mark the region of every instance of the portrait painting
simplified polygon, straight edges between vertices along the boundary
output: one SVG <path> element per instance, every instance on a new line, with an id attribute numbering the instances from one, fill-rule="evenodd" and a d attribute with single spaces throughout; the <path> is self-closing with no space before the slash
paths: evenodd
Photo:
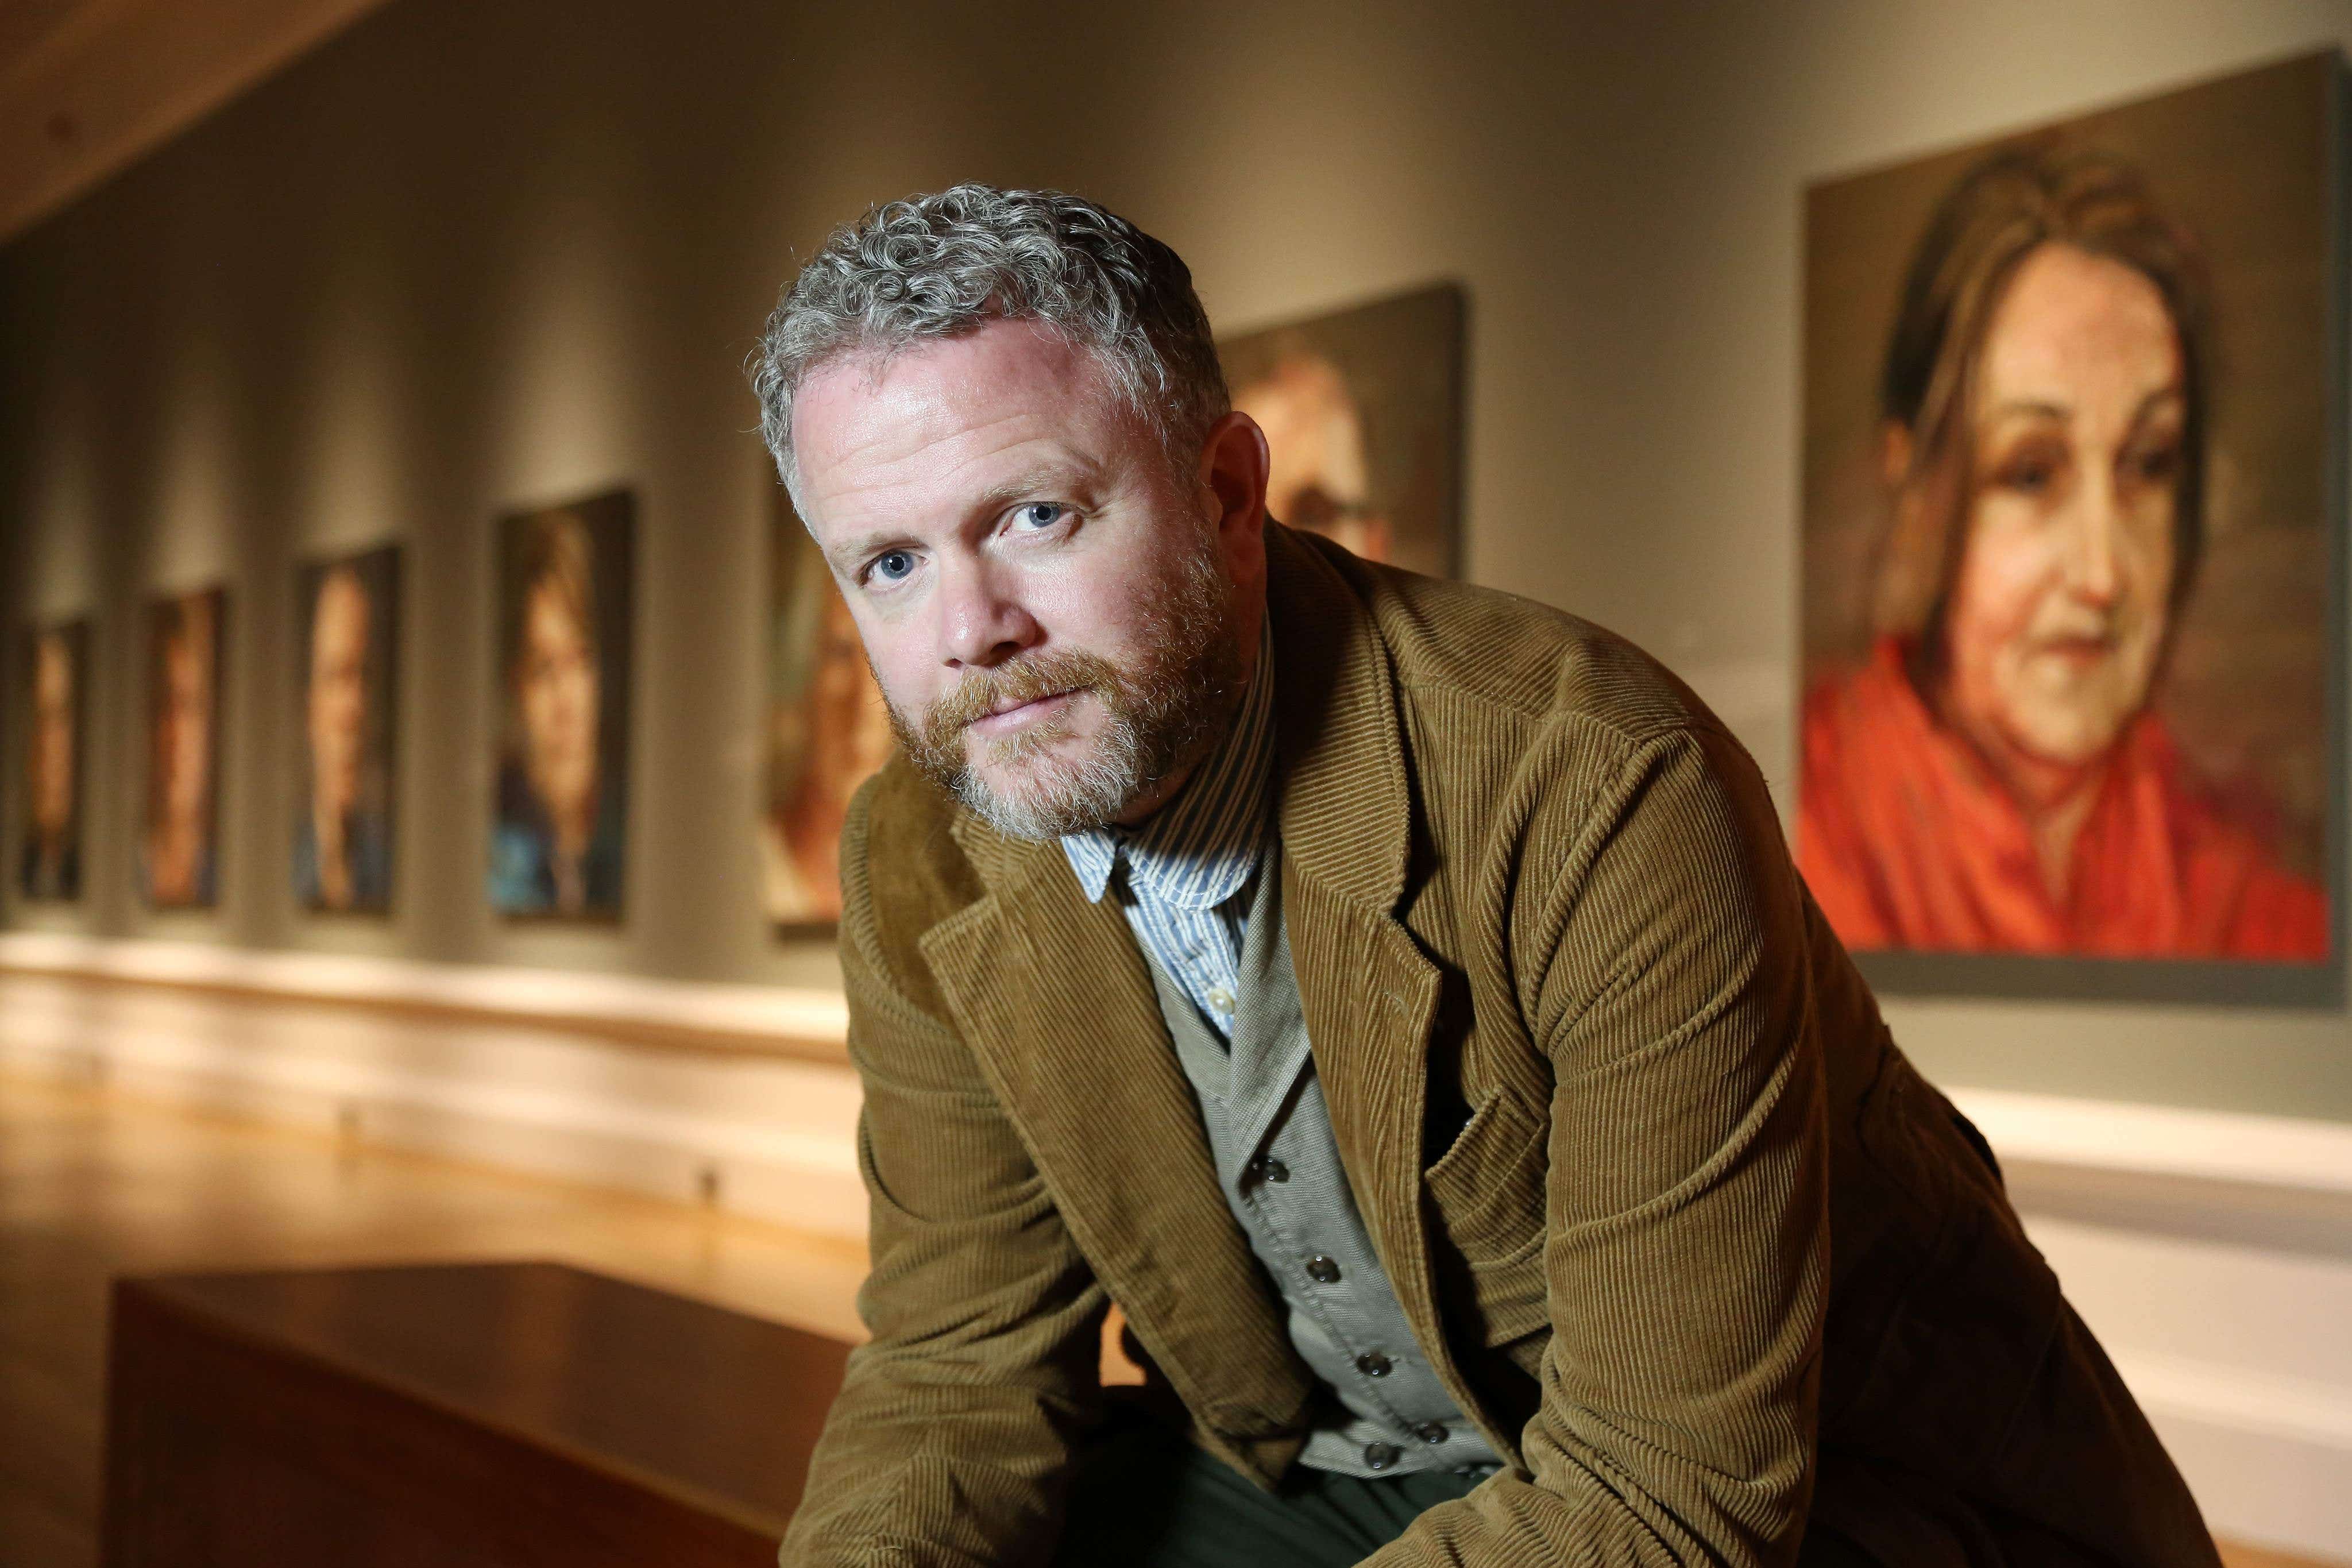
<path id="1" fill-rule="evenodd" d="M 848 608 L 817 546 L 779 488 L 772 519 L 768 615 L 768 692 L 764 730 L 766 789 L 759 827 L 763 902 L 769 921 L 781 931 L 827 926 L 840 916 L 839 838 L 852 795 L 888 758 L 893 743 L 888 714 Z"/>
<path id="2" fill-rule="evenodd" d="M 628 492 L 613 492 L 570 504 L 509 515 L 498 528 L 499 628 L 497 671 L 501 721 L 488 887 L 492 908 L 508 916 L 616 921 L 622 913 L 626 847 L 634 502 Z"/>
<path id="3" fill-rule="evenodd" d="M 300 566 L 297 569 L 296 732 L 292 883 L 298 904 L 315 912 L 387 913 L 392 899 L 399 552 L 394 545 Z"/>
<path id="4" fill-rule="evenodd" d="M 2334 954 L 2342 772 L 2329 693 L 2338 660 L 2340 510 L 2335 109 L 2342 67 L 2333 53 L 2291 61 L 1811 187 L 1805 199 L 1803 571 L 1799 859 L 1817 901 L 1847 946 L 1865 955 L 1932 955 L 1963 967 L 1900 971 L 1966 991 L 1969 974 L 2047 975 L 2068 963 L 2105 971 L 2116 995 L 2168 966 L 2325 966 Z"/>
<path id="5" fill-rule="evenodd" d="M 227 595 L 216 587 L 153 601 L 149 606 L 147 648 L 147 749 L 144 806 L 137 858 L 142 891 L 149 905 L 159 910 L 208 909 L 217 904 L 219 792 L 223 684 L 227 631 Z"/>
<path id="6" fill-rule="evenodd" d="M 17 891 L 31 901 L 71 901 L 80 896 L 82 858 L 82 794 L 89 630 L 85 620 L 37 627 L 28 636 L 25 666 L 25 824 L 19 853 Z"/>
<path id="7" fill-rule="evenodd" d="M 1442 577 L 1456 572 L 1463 419 L 1465 300 L 1460 288 L 1446 283 L 1365 305 L 1219 341 L 1218 351 L 1235 407 L 1250 414 L 1265 431 L 1271 456 L 1267 510 L 1278 521 L 1332 539 L 1359 556 Z"/>

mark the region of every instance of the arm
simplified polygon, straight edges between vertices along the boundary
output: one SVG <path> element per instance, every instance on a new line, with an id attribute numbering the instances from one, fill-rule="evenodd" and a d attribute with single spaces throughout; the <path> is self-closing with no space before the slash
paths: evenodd
<path id="1" fill-rule="evenodd" d="M 1528 963 L 1530 1026 L 1555 1074 L 1543 1252 L 1552 1321 L 1538 1409 L 1521 1436 L 1530 1479 L 1505 1471 L 1460 1501 L 1433 1508 L 1370 1563 L 1388 1568 L 1423 1564 L 1791 1564 L 1803 1531 L 1813 1473 L 1819 1354 L 1827 1284 L 1826 1144 L 1799 888 L 1761 779 L 1733 741 L 1709 725 L 1631 744 L 1554 867 L 1528 868 L 1541 913 L 1521 909 L 1516 943 Z"/>
<path id="2" fill-rule="evenodd" d="M 782 1543 L 783 1568 L 1004 1563 L 1041 1559 L 1058 1531 L 1063 1479 L 1074 1434 L 1090 1422 L 1098 1395 L 1098 1337 L 1107 1302 L 972 1058 L 953 1031 L 919 1006 L 890 966 L 877 931 L 866 871 L 871 788 L 860 795 L 844 839 L 845 908 L 841 948 L 850 1008 L 850 1048 L 865 1086 L 859 1157 L 870 1200 L 872 1268 L 858 1302 L 873 1340 L 856 1351 L 811 1466 L 803 1503 Z"/>

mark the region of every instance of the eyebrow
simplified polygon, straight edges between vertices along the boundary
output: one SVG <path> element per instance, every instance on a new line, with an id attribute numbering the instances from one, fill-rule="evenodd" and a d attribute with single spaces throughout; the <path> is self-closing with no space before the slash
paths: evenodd
<path id="1" fill-rule="evenodd" d="M 1037 464 L 990 487 L 967 501 L 963 514 L 965 523 L 992 517 L 1019 499 L 1049 489 L 1087 490 L 1099 488 L 1102 475 L 1098 465 L 1091 461 L 1074 458 Z M 880 526 L 826 553 L 844 574 L 853 574 L 865 562 L 886 551 L 919 542 L 908 529 Z"/>
<path id="2" fill-rule="evenodd" d="M 835 549 L 824 552 L 836 571 L 845 574 L 851 574 L 863 562 L 895 546 L 908 537 L 902 529 L 877 529 Z"/>
<path id="3" fill-rule="evenodd" d="M 2021 415 L 2054 417 L 2063 420 L 2070 417 L 2074 411 L 2070 405 L 2043 399 L 2024 398 L 2009 400 L 1996 405 L 1990 412 L 1995 418 Z M 2156 405 L 2167 401 L 2186 401 L 2186 389 L 2178 384 L 2169 384 L 2147 394 L 2134 410 L 2132 417 L 2135 422 L 2147 415 Z"/>
<path id="4" fill-rule="evenodd" d="M 1099 465 L 1090 460 L 1073 458 L 1057 461 L 1040 463 L 989 488 L 971 500 L 967 508 L 967 519 L 991 517 L 1016 500 L 1050 489 L 1087 489 L 1099 488 L 1102 476 Z"/>

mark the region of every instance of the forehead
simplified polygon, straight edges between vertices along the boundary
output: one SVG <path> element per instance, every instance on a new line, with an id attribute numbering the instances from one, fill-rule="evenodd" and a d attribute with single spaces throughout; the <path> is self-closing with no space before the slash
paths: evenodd
<path id="1" fill-rule="evenodd" d="M 810 521 L 822 540 L 894 512 L 919 512 L 953 504 L 958 496 L 984 490 L 1014 468 L 1041 461 L 1085 459 L 1139 433 L 1122 415 L 1097 354 L 1034 322 L 997 320 L 972 331 L 885 354 L 852 352 L 823 363 L 802 384 L 793 403 L 793 448 Z"/>
<path id="2" fill-rule="evenodd" d="M 1987 402 L 2034 397 L 2071 406 L 2117 397 L 2137 403 L 2179 378 L 2182 363 L 2177 330 L 2161 292 L 2147 276 L 2121 262 L 2063 245 L 2047 245 L 2031 254 L 2020 267 L 1989 324 L 1981 381 Z"/>
<path id="3" fill-rule="evenodd" d="M 319 589 L 316 614 L 321 623 L 349 617 L 364 617 L 370 607 L 367 591 L 353 575 L 344 573 L 332 573 L 325 577 Z"/>

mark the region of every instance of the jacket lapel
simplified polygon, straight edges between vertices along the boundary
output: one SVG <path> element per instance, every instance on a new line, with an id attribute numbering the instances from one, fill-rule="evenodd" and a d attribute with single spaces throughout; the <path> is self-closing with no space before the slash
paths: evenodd
<path id="1" fill-rule="evenodd" d="M 1277 783 L 1289 934 L 1302 1008 L 1335 1132 L 1355 1194 L 1401 1303 L 1432 1363 L 1461 1401 L 1465 1397 L 1438 1315 L 1420 1184 L 1429 1042 L 1440 995 L 1439 972 L 1394 915 L 1404 889 L 1412 837 L 1411 795 L 1392 678 L 1387 654 L 1357 593 L 1304 537 L 1268 529 L 1269 603 L 1276 647 Z"/>
<path id="2" fill-rule="evenodd" d="M 951 1012 L 1050 1184 L 1072 1235 L 1190 1409 L 1244 1450 L 1263 1475 L 1278 1474 L 1295 1452 L 1312 1380 L 1285 1333 L 1285 1310 L 1225 1207 L 1197 1108 L 1160 1015 L 1147 964 L 1118 908 L 1087 901 L 1057 844 L 1014 843 L 959 813 L 954 831 L 989 894 L 929 931 L 920 945 Z M 1356 592 L 1306 539 L 1268 526 L 1268 597 L 1276 647 L 1277 783 L 1286 915 L 1301 1004 L 1340 1153 L 1383 1264 L 1423 1350 L 1466 1411 L 1472 1407 L 1440 1326 L 1420 1193 L 1427 1055 L 1441 977 L 1393 913 L 1403 891 L 1411 838 L 1410 792 L 1389 658 Z"/>
<path id="3" fill-rule="evenodd" d="M 1209 1426 L 1248 1447 L 1262 1445 L 1261 1466 L 1277 1474 L 1294 1449 L 1311 1382 L 1285 1334 L 1283 1311 L 1221 1195 L 1193 1093 L 1180 1070 L 1142 954 L 1115 902 L 1087 902 L 1057 844 L 1016 844 L 961 816 L 956 830 L 990 894 L 926 932 L 920 945 L 959 1026 L 1017 1125 L 1078 1245 L 1184 1402 Z"/>

